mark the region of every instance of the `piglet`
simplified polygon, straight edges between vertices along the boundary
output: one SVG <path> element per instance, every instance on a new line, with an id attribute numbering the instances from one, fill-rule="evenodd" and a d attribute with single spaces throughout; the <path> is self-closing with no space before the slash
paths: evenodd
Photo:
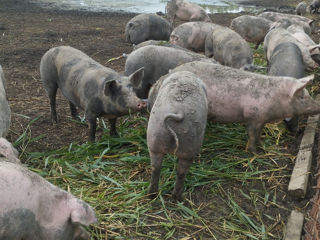
<path id="1" fill-rule="evenodd" d="M 152 172 L 149 194 L 153 197 L 158 191 L 158 186 L 162 162 L 163 158 L 166 153 L 173 153 L 179 158 L 178 162 L 176 182 L 173 192 L 173 199 L 182 200 L 182 196 L 184 180 L 192 162 L 200 150 L 202 143 L 206 126 L 208 106 L 205 86 L 197 76 L 187 71 L 181 71 L 173 74 L 168 77 L 164 76 L 154 85 L 149 94 L 149 98 L 148 107 L 151 111 L 147 131 L 147 140 L 149 152 L 151 160 Z"/>

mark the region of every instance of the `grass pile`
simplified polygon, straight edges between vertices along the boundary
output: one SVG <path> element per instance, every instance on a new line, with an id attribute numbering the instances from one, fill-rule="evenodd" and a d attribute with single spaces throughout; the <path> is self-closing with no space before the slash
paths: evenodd
<path id="1" fill-rule="evenodd" d="M 148 115 L 135 115 L 123 118 L 119 122 L 118 131 L 121 137 L 109 137 L 108 128 L 102 119 L 99 126 L 106 132 L 95 144 L 80 144 L 74 143 L 64 148 L 45 152 L 27 152 L 23 150 L 22 158 L 31 170 L 35 171 L 52 183 L 68 191 L 87 202 L 95 209 L 100 224 L 89 228 L 94 239 L 258 239 L 282 239 L 284 226 L 290 211 L 290 200 L 286 192 L 292 167 L 295 157 L 288 149 L 291 143 L 295 141 L 295 137 L 286 131 L 283 124 L 268 124 L 263 131 L 259 155 L 254 155 L 245 151 L 247 139 L 247 133 L 243 124 L 216 124 L 208 123 L 203 146 L 185 180 L 184 202 L 174 202 L 171 197 L 176 175 L 176 157 L 168 155 L 163 162 L 158 197 L 150 201 L 147 194 L 151 172 L 150 162 L 146 140 L 146 130 Z M 31 136 L 29 127 L 14 144 L 25 150 L 30 142 L 41 139 L 42 136 Z M 261 46 L 255 53 L 256 64 L 266 64 L 258 58 L 263 55 Z"/>

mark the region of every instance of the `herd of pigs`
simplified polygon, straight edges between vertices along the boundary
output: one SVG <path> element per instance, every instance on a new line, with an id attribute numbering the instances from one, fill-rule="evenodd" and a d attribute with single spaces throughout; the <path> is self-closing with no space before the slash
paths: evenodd
<path id="1" fill-rule="evenodd" d="M 134 45 L 134 51 L 126 56 L 125 71 L 122 75 L 100 64 L 82 52 L 69 46 L 54 47 L 45 53 L 40 62 L 40 76 L 50 101 L 52 122 L 57 122 L 56 103 L 56 95 L 58 87 L 69 102 L 72 118 L 78 118 L 77 108 L 84 110 L 89 124 L 88 140 L 95 142 L 96 122 L 97 117 L 104 116 L 110 121 L 110 135 L 117 135 L 116 126 L 117 117 L 148 108 L 150 113 L 147 131 L 147 142 L 151 161 L 152 173 L 149 191 L 150 198 L 157 195 L 162 161 L 165 154 L 173 152 L 178 158 L 176 183 L 173 192 L 173 199 L 182 200 L 184 179 L 194 158 L 200 151 L 206 127 L 207 121 L 223 123 L 243 123 L 247 125 L 248 137 L 247 149 L 255 154 L 262 129 L 266 123 L 285 120 L 290 131 L 296 129 L 299 116 L 316 114 L 320 112 L 320 104 L 312 99 L 305 87 L 311 83 L 314 75 L 305 76 L 305 70 L 315 70 L 320 62 L 320 46 L 310 38 L 310 34 L 316 31 L 313 20 L 303 16 L 309 7 L 310 13 L 317 12 L 320 5 L 320 0 L 314 0 L 310 4 L 298 3 L 295 15 L 275 12 L 264 12 L 256 16 L 243 15 L 232 20 L 230 28 L 214 24 L 201 6 L 179 0 L 170 0 L 166 7 L 166 19 L 155 14 L 140 14 L 130 20 L 125 29 L 126 40 Z M 67 192 L 58 188 L 20 164 L 17 150 L 5 139 L 10 125 L 10 110 L 5 91 L 5 77 L 0 66 L 0 152 L 4 157 L 0 159 L 0 239 L 13 240 L 49 240 L 90 239 L 90 235 L 83 227 L 97 222 L 94 210 L 86 203 Z M 263 44 L 265 56 L 268 62 L 268 75 L 253 72 L 262 67 L 254 65 L 252 48 L 247 43 Z M 174 28 L 176 18 L 187 22 Z"/>

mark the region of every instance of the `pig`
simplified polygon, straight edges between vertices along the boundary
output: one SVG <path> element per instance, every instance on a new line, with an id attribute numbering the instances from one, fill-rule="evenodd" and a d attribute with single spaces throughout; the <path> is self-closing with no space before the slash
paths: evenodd
<path id="1" fill-rule="evenodd" d="M 244 39 L 249 42 L 256 43 L 256 47 L 257 46 L 263 42 L 265 36 L 269 30 L 273 22 L 269 20 L 262 17 L 253 16 L 247 15 L 242 15 L 232 20 L 230 27 L 232 29 L 238 33 Z"/>
<path id="2" fill-rule="evenodd" d="M 205 86 L 201 80 L 194 74 L 187 71 L 181 71 L 173 74 L 158 81 L 155 87 L 151 90 L 149 95 L 150 99 L 156 99 L 148 104 L 148 108 L 151 108 L 150 116 L 147 129 L 147 143 L 151 161 L 152 171 L 151 181 L 149 189 L 149 195 L 153 198 L 158 191 L 159 180 L 161 169 L 162 161 L 165 154 L 172 153 L 178 157 L 178 164 L 176 181 L 172 196 L 178 201 L 182 201 L 182 196 L 184 180 L 191 164 L 196 156 L 199 152 L 203 141 L 207 120 L 208 103 Z"/>
<path id="3" fill-rule="evenodd" d="M 217 64 L 196 61 L 181 65 L 172 70 L 170 74 L 181 71 L 188 71 L 194 73 L 203 81 L 206 86 L 208 98 L 208 121 L 224 123 L 246 123 L 249 138 L 248 139 L 247 149 L 254 153 L 258 152 L 256 147 L 260 140 L 260 134 L 264 124 L 300 115 L 312 115 L 320 112 L 320 104 L 311 98 L 305 87 L 312 83 L 313 75 L 298 79 L 287 77 L 276 77 L 253 73 Z"/>
<path id="4" fill-rule="evenodd" d="M 205 42 L 205 55 L 208 57 L 214 57 L 215 60 L 221 64 L 224 65 L 244 70 L 253 71 L 255 70 L 253 63 L 253 54 L 252 50 L 246 41 L 237 33 L 231 29 L 227 27 L 219 26 L 212 30 L 211 34 L 208 34 Z"/>
<path id="5" fill-rule="evenodd" d="M 285 76 L 292 77 L 298 79 L 303 78 L 305 74 L 304 75 L 305 69 L 305 65 L 303 61 L 302 53 L 297 45 L 291 42 L 285 42 L 276 46 L 276 47 L 272 53 L 271 57 L 268 64 L 268 76 Z M 298 126 L 298 116 L 293 118 L 288 118 L 284 120 L 288 129 L 291 131 L 296 131 Z"/>
<path id="6" fill-rule="evenodd" d="M 292 14 L 288 14 L 275 12 L 264 12 L 262 13 L 257 16 L 262 17 L 274 22 L 279 21 L 281 21 L 280 22 L 285 20 L 288 22 L 287 23 L 299 25 L 303 26 L 304 29 L 307 34 L 310 35 L 315 29 L 315 24 L 314 20 L 309 18 L 297 15 Z"/>
<path id="7" fill-rule="evenodd" d="M 301 15 L 301 16 L 306 14 L 307 4 L 305 2 L 301 2 L 299 3 L 298 3 L 295 10 L 297 15 Z"/>
<path id="8" fill-rule="evenodd" d="M 318 63 L 319 65 L 320 59 L 320 54 L 319 45 L 318 45 L 313 41 L 309 35 L 304 32 L 301 26 L 297 25 L 291 25 L 291 26 L 287 28 L 288 32 L 297 40 L 302 44 L 306 46 L 309 49 L 312 59 Z"/>
<path id="9" fill-rule="evenodd" d="M 309 6 L 310 13 L 314 13 L 318 12 L 318 10 L 320 6 L 320 0 L 312 0 L 311 4 Z"/>
<path id="10" fill-rule="evenodd" d="M 211 19 L 203 8 L 196 4 L 192 3 L 182 0 L 171 0 L 167 2 L 166 9 L 166 13 L 169 20 L 172 25 L 173 26 L 174 26 L 174 22 L 176 18 L 183 21 L 197 21 L 212 22 L 212 20 Z"/>
<path id="11" fill-rule="evenodd" d="M 148 97 L 148 93 L 151 86 L 162 76 L 168 73 L 170 69 L 187 62 L 196 61 L 200 61 L 215 62 L 214 60 L 208 58 L 203 55 L 188 51 L 172 48 L 160 46 L 146 46 L 138 49 L 134 51 L 127 57 L 125 65 L 125 75 L 129 75 L 143 67 L 144 69 L 144 76 L 141 84 L 139 89 L 135 89 L 137 96 L 144 99 Z"/>
<path id="12" fill-rule="evenodd" d="M 295 39 L 287 30 L 280 27 L 279 28 L 271 29 L 273 30 L 269 31 L 265 38 L 264 43 L 264 49 L 265 55 L 268 61 L 269 61 L 273 51 L 276 47 L 278 45 L 285 42 L 291 42 L 297 45 L 299 48 L 302 54 L 303 58 L 305 64 L 308 69 L 314 69 L 319 66 L 312 58 L 310 52 L 311 49 L 308 48 Z"/>
<path id="13" fill-rule="evenodd" d="M 43 56 L 40 63 L 40 73 L 42 82 L 49 98 L 51 110 L 51 116 L 52 122 L 57 122 L 56 105 L 56 94 L 58 87 L 69 102 L 72 118 L 78 118 L 77 107 L 83 109 L 89 122 L 89 141 L 95 142 L 96 122 L 96 118 L 104 115 L 109 119 L 110 125 L 110 136 L 117 135 L 116 126 L 116 118 L 123 115 L 140 110 L 146 107 L 146 102 L 136 96 L 132 89 L 139 86 L 143 77 L 143 69 L 139 69 L 128 77 L 123 76 L 111 69 L 103 66 L 79 50 L 68 46 L 61 46 L 49 49 Z"/>
<path id="14" fill-rule="evenodd" d="M 10 127 L 11 119 L 11 110 L 7 99 L 5 87 L 6 86 L 6 82 L 3 70 L 0 64 L 0 137 L 6 137 L 8 133 Z"/>
<path id="15" fill-rule="evenodd" d="M 0 239 L 13 240 L 23 239 L 24 240 L 90 240 L 90 234 L 81 225 L 87 226 L 97 222 L 94 210 L 88 204 L 83 201 L 78 199 L 71 194 L 55 186 L 44 179 L 40 176 L 19 164 L 4 161 L 0 161 L 0 191 L 1 195 L 0 202 Z"/>
<path id="16" fill-rule="evenodd" d="M 165 19 L 155 14 L 139 14 L 131 19 L 126 25 L 125 30 L 125 37 L 127 42 L 134 44 L 138 44 L 144 41 L 151 40 L 164 40 L 168 41 L 172 31 L 172 27 L 170 23 Z"/>
<path id="17" fill-rule="evenodd" d="M 20 161 L 18 158 L 19 153 L 18 152 L 16 148 L 14 148 L 12 144 L 6 139 L 2 137 L 0 137 L 0 154 L 4 156 L 3 158 L 0 158 L 0 161 L 8 161 L 14 163 L 20 163 Z"/>
<path id="18" fill-rule="evenodd" d="M 136 50 L 142 47 L 147 46 L 153 45 L 154 46 L 160 46 L 176 48 L 182 50 L 186 51 L 190 51 L 191 53 L 191 51 L 187 49 L 174 44 L 167 42 L 169 41 L 155 40 L 147 40 L 149 41 L 145 41 L 137 45 L 135 45 L 133 46 L 133 50 Z"/>
<path id="19" fill-rule="evenodd" d="M 204 52 L 205 48 L 205 41 L 207 36 L 211 31 L 219 25 L 207 22 L 189 22 L 180 25 L 173 30 L 170 36 L 170 43 L 183 47 L 196 52 Z"/>

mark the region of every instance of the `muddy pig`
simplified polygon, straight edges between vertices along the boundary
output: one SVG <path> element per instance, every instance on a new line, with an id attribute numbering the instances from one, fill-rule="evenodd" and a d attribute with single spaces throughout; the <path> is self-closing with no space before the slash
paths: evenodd
<path id="1" fill-rule="evenodd" d="M 20 161 L 18 158 L 19 153 L 18 152 L 8 140 L 2 137 L 0 139 L 0 155 L 4 156 L 5 157 L 0 157 L 0 161 L 8 161 L 14 163 L 20 163 Z"/>
<path id="2" fill-rule="evenodd" d="M 87 226 L 97 221 L 94 211 L 88 204 L 76 198 L 69 193 L 53 185 L 40 176 L 19 164 L 4 161 L 0 161 L 0 207 L 0 239 L 13 240 L 23 239 L 24 240 L 90 240 L 90 234 L 81 225 Z"/>
<path id="3" fill-rule="evenodd" d="M 169 41 L 157 40 L 147 40 L 149 41 L 145 41 L 137 45 L 135 45 L 133 46 L 133 50 L 136 50 L 142 47 L 153 45 L 151 46 L 159 46 L 170 47 L 180 49 L 186 51 L 190 51 L 190 52 L 192 51 L 185 48 L 179 46 L 168 42 Z"/>
<path id="4" fill-rule="evenodd" d="M 206 127 L 208 106 L 205 86 L 197 76 L 187 71 L 180 71 L 162 79 L 157 82 L 158 86 L 150 91 L 150 98 L 156 100 L 150 103 L 151 111 L 147 129 L 147 142 L 151 161 L 152 171 L 151 182 L 149 190 L 152 198 L 158 191 L 158 187 L 162 161 L 165 154 L 170 153 L 175 154 L 178 158 L 178 163 L 176 181 L 173 193 L 173 198 L 181 201 L 182 197 L 184 181 L 193 160 L 199 152 L 201 147 Z"/>
<path id="5" fill-rule="evenodd" d="M 319 66 L 312 58 L 310 52 L 311 49 L 302 44 L 288 32 L 289 31 L 283 28 L 279 27 L 269 31 L 265 38 L 264 43 L 264 49 L 265 55 L 268 61 L 269 61 L 273 51 L 279 44 L 286 42 L 291 42 L 297 45 L 299 48 L 302 54 L 303 58 L 305 64 L 308 69 L 314 69 Z"/>
<path id="6" fill-rule="evenodd" d="M 253 63 L 253 54 L 252 50 L 247 42 L 237 33 L 231 29 L 223 26 L 220 26 L 213 29 L 211 33 L 208 34 L 205 43 L 205 55 L 208 57 L 212 57 L 218 62 L 223 65 L 224 65 L 244 70 L 251 71 L 255 70 Z"/>
<path id="7" fill-rule="evenodd" d="M 319 60 L 320 55 L 320 51 L 319 49 L 320 45 L 318 45 L 313 41 L 309 35 L 304 32 L 301 26 L 297 25 L 291 25 L 291 26 L 287 28 L 288 32 L 297 40 L 302 44 L 308 48 L 310 53 L 313 60 L 319 64 L 320 62 L 320 58 Z"/>
<path id="8" fill-rule="evenodd" d="M 187 62 L 196 61 L 200 61 L 215 62 L 214 60 L 208 58 L 203 55 L 192 52 L 168 47 L 160 46 L 146 46 L 138 49 L 132 52 L 127 58 L 125 65 L 125 75 L 129 75 L 136 71 L 137 69 L 144 68 L 144 76 L 142 80 L 142 83 L 139 89 L 135 89 L 138 97 L 143 98 L 147 98 L 150 87 L 162 76 L 168 73 L 170 69 Z"/>
<path id="9" fill-rule="evenodd" d="M 183 21 L 197 21 L 212 22 L 212 20 L 211 19 L 203 8 L 196 4 L 192 3 L 182 0 L 171 0 L 167 2 L 166 8 L 166 12 L 169 20 L 172 25 L 174 25 L 174 22 L 176 18 Z"/>
<path id="10" fill-rule="evenodd" d="M 0 64 L 0 137 L 6 137 L 10 126 L 11 118 L 11 112 L 9 104 L 7 100 L 6 92 L 5 88 L 6 84 L 6 82 L 3 71 L 3 70 Z"/>
<path id="11" fill-rule="evenodd" d="M 126 25 L 125 31 L 125 35 L 126 41 L 134 44 L 138 44 L 144 41 L 151 40 L 169 40 L 170 35 L 172 31 L 172 27 L 170 23 L 165 19 L 155 14 L 139 14 L 130 20 Z"/>
<path id="12" fill-rule="evenodd" d="M 291 24 L 302 25 L 306 33 L 310 35 L 315 29 L 315 24 L 314 20 L 309 18 L 297 15 L 292 14 L 288 14 L 275 12 L 264 12 L 262 13 L 257 16 L 262 17 L 274 22 L 279 21 L 286 21 Z"/>
<path id="13" fill-rule="evenodd" d="M 265 36 L 269 30 L 271 25 L 273 22 L 269 20 L 262 17 L 259 17 L 247 15 L 242 15 L 232 20 L 230 27 L 232 29 L 238 33 L 244 39 L 249 42 L 256 43 L 258 47 L 258 45 L 263 42 Z"/>
<path id="14" fill-rule="evenodd" d="M 310 84 L 314 76 L 310 76 L 299 79 L 288 77 L 276 77 L 253 73 L 215 64 L 203 62 L 192 62 L 181 65 L 174 69 L 171 73 L 182 71 L 189 71 L 195 74 L 203 81 L 206 86 L 208 97 L 208 119 L 214 122 L 227 123 L 246 123 L 249 138 L 247 147 L 249 151 L 256 152 L 256 146 L 260 139 L 260 134 L 264 124 L 300 115 L 312 115 L 320 112 L 320 104 L 313 100 L 305 89 L 306 85 Z"/>
<path id="15" fill-rule="evenodd" d="M 291 42 L 285 42 L 278 45 L 274 50 L 268 63 L 268 76 L 286 76 L 295 78 L 299 79 L 304 77 L 305 67 L 303 60 L 302 54 L 298 46 Z M 289 118 L 285 119 L 285 124 L 286 122 L 287 128 L 291 131 L 296 131 L 298 126 L 298 117 Z"/>
<path id="16" fill-rule="evenodd" d="M 295 10 L 297 15 L 301 15 L 301 16 L 306 14 L 307 6 L 308 5 L 304 2 L 299 2 L 301 3 L 298 3 Z"/>
<path id="17" fill-rule="evenodd" d="M 66 46 L 62 46 L 53 48 L 47 51 L 42 58 L 40 64 L 40 71 L 41 79 L 50 101 L 52 122 L 57 122 L 56 107 L 56 94 L 58 87 L 64 96 L 68 99 L 70 106 L 71 114 L 74 118 L 78 117 L 76 106 L 79 107 L 85 111 L 89 124 L 89 140 L 94 142 L 96 129 L 96 118 L 104 115 L 109 119 L 110 125 L 110 135 L 117 135 L 116 128 L 116 118 L 129 113 L 140 110 L 146 106 L 145 102 L 137 97 L 133 91 L 133 87 L 138 87 L 143 77 L 143 69 L 139 69 L 128 77 L 123 76 L 109 68 L 103 66 L 79 50 Z"/>
<path id="18" fill-rule="evenodd" d="M 316 13 L 318 10 L 320 6 L 320 0 L 312 0 L 311 4 L 309 6 L 310 13 Z"/>
<path id="19" fill-rule="evenodd" d="M 204 52 L 205 48 L 205 41 L 207 36 L 212 30 L 218 26 L 218 25 L 212 23 L 206 22 L 189 22 L 180 25 L 173 30 L 170 36 L 170 43 L 198 52 Z"/>

